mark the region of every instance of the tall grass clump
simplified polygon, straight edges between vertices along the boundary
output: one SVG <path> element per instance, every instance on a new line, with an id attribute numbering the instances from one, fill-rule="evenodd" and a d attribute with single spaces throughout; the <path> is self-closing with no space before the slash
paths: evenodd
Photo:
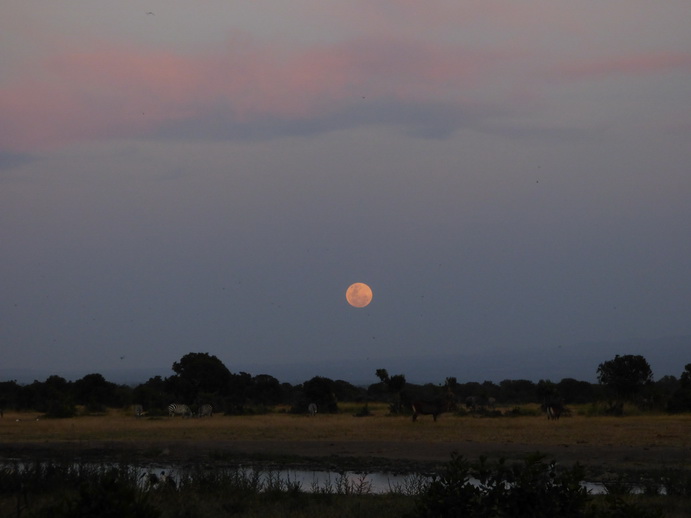
<path id="1" fill-rule="evenodd" d="M 550 518 L 557 516 L 564 518 L 656 518 L 664 515 L 655 504 L 642 506 L 639 501 L 619 495 L 591 496 L 583 484 L 584 469 L 577 464 L 571 468 L 560 468 L 553 462 L 547 464 L 541 454 L 530 455 L 521 463 L 508 464 L 503 458 L 493 463 L 482 457 L 477 462 L 471 462 L 454 453 L 451 460 L 439 476 L 434 479 L 420 496 L 413 512 L 406 516 L 410 518 L 449 518 L 462 516 L 472 518 Z"/>
<path id="2" fill-rule="evenodd" d="M 324 482 L 314 482 L 309 488 L 279 472 L 199 464 L 179 469 L 167 476 L 127 465 L 38 462 L 0 464 L 0 516 L 23 518 L 113 517 L 122 518 L 209 518 L 228 516 L 243 518 L 332 518 L 379 517 L 440 518 L 462 516 L 472 518 L 530 517 L 603 518 L 653 518 L 663 516 L 675 518 L 687 515 L 690 477 L 687 472 L 667 471 L 656 478 L 647 473 L 644 486 L 641 478 L 619 477 L 607 484 L 608 495 L 590 495 L 583 484 L 584 470 L 578 465 L 566 469 L 536 453 L 518 462 L 490 461 L 485 458 L 472 462 L 454 453 L 439 475 L 410 477 L 384 494 L 375 494 L 367 474 L 353 478 L 343 471 Z M 643 491 L 636 495 L 630 490 L 635 480 Z"/>
<path id="3" fill-rule="evenodd" d="M 231 468 L 198 466 L 180 470 L 172 477 L 163 478 L 134 467 L 81 464 L 77 463 L 65 464 L 39 462 L 27 464 L 10 463 L 0 466 L 0 516 L 23 518 L 71 518 L 76 517 L 131 518 L 209 518 L 231 516 L 243 518 L 301 517 L 313 518 L 377 516 L 381 518 L 399 517 L 413 508 L 414 498 L 398 493 L 373 494 L 366 475 L 353 481 L 342 474 L 321 488 L 303 488 L 300 482 L 282 478 L 278 472 Z"/>
<path id="4" fill-rule="evenodd" d="M 158 512 L 146 502 L 146 494 L 139 489 L 136 469 L 125 467 L 88 465 L 76 463 L 62 464 L 47 462 L 22 463 L 6 463 L 0 470 L 0 516 L 23 516 L 43 518 L 80 517 L 84 516 L 153 518 L 159 516 Z"/>

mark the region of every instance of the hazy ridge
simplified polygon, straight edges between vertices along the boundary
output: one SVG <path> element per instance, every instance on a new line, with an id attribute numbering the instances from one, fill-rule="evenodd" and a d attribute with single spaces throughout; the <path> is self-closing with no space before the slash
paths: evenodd
<path id="1" fill-rule="evenodd" d="M 498 382 L 505 379 L 528 379 L 536 382 L 541 379 L 559 380 L 569 378 L 592 382 L 596 381 L 596 366 L 618 354 L 639 354 L 644 356 L 650 364 L 656 380 L 666 375 L 680 376 L 686 363 L 691 363 L 691 335 L 647 340 L 634 340 L 619 342 L 593 342 L 539 349 L 531 352 L 503 350 L 486 350 L 475 353 L 443 356 L 391 357 L 306 362 L 287 364 L 267 363 L 225 363 L 232 373 L 269 374 L 284 382 L 296 384 L 317 376 L 341 379 L 357 385 L 367 385 L 377 382 L 376 369 L 385 368 L 391 374 L 404 374 L 410 383 L 442 383 L 446 377 L 455 376 L 459 382 L 488 381 Z M 0 381 L 15 380 L 20 383 L 30 383 L 35 380 L 44 381 L 49 375 L 58 375 L 70 380 L 75 380 L 94 372 L 100 373 L 109 381 L 126 384 L 140 384 L 157 375 L 164 377 L 174 374 L 169 366 L 133 369 L 84 369 L 71 371 L 63 370 L 52 371 L 15 368 L 0 368 Z M 675 358 L 686 358 L 682 363 Z M 179 358 L 171 358 L 171 364 Z"/>

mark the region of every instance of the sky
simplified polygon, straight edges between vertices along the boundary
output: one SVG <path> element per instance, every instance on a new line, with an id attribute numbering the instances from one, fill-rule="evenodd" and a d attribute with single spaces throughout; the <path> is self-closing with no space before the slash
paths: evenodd
<path id="1" fill-rule="evenodd" d="M 188 352 L 207 352 L 220 358 L 231 371 L 324 363 L 369 373 L 393 363 L 411 377 L 422 360 L 437 366 L 439 377 L 478 382 L 496 375 L 471 366 L 473 357 L 490 358 L 503 380 L 532 376 L 555 379 L 550 365 L 560 364 L 568 377 L 594 378 L 597 362 L 584 370 L 567 370 L 583 344 L 657 343 L 666 337 L 691 337 L 691 11 L 687 0 L 527 1 L 293 0 L 289 1 L 145 0 L 47 2 L 4 2 L 0 28 L 0 342 L 3 368 L 93 372 L 170 366 Z M 354 282 L 368 283 L 375 296 L 365 309 L 348 306 L 344 291 Z M 678 371 L 653 373 L 678 375 L 691 360 L 691 338 L 672 360 Z M 602 347 L 600 362 L 630 351 Z"/>

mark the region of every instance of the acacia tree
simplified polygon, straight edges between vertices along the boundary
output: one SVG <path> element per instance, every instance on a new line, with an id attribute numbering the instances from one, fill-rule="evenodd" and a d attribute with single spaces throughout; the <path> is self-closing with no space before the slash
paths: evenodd
<path id="1" fill-rule="evenodd" d="M 598 366 L 597 373 L 598 380 L 601 384 L 606 386 L 620 402 L 627 400 L 631 401 L 639 394 L 644 387 L 652 382 L 653 374 L 649 364 L 643 356 L 639 355 L 616 355 L 614 359 L 602 363 Z"/>

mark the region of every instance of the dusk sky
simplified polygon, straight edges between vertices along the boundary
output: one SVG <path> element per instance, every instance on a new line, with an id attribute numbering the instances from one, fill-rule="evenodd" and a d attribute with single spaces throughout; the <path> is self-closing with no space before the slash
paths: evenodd
<path id="1" fill-rule="evenodd" d="M 646 342 L 691 335 L 691 10 L 689 0 L 472 1 L 182 0 L 3 2 L 0 30 L 0 368 L 61 371 L 166 368 L 190 351 L 214 354 L 233 372 L 254 368 L 269 373 L 278 365 L 334 361 L 372 373 L 393 357 L 411 378 L 421 357 L 439 361 L 439 378 L 458 375 L 459 381 L 529 377 L 525 364 L 544 357 L 568 366 L 582 343 Z M 448 359 L 491 355 L 501 372 L 465 372 Z M 344 292 L 354 281 L 371 285 L 374 300 L 364 308 L 349 307 Z M 679 370 L 667 372 L 651 362 L 655 376 L 680 374 L 691 359 L 691 339 L 687 353 L 673 359 Z M 603 349 L 602 362 L 618 354 L 656 352 Z M 575 370 L 570 377 L 595 377 L 596 362 L 586 374 Z M 544 378 L 560 379 L 545 366 Z"/>

